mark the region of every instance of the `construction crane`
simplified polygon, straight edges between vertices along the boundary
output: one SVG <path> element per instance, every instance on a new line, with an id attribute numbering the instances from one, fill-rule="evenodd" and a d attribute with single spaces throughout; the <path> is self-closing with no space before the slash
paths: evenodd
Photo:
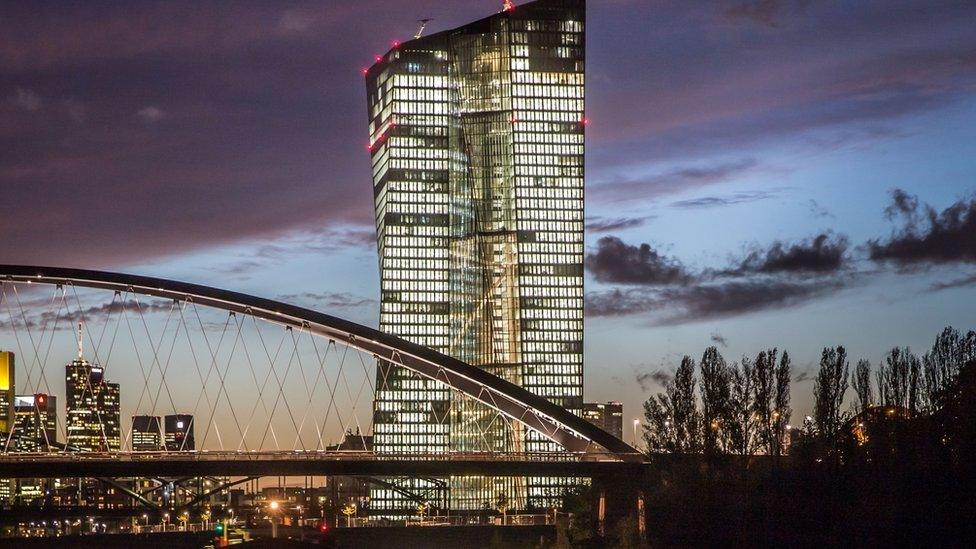
<path id="1" fill-rule="evenodd" d="M 424 18 L 417 21 L 422 24 L 419 29 L 415 35 L 414 34 L 414 39 L 419 39 L 422 35 L 427 25 L 432 19 L 428 18 Z"/>

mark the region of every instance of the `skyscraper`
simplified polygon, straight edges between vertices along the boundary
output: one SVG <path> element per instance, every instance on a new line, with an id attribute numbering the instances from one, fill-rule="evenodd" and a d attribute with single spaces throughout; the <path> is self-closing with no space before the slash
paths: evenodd
<path id="1" fill-rule="evenodd" d="M 131 445 L 132 451 L 157 451 L 162 449 L 162 434 L 159 416 L 136 415 L 138 416 L 132 416 L 131 435 Z"/>
<path id="2" fill-rule="evenodd" d="M 584 0 L 537 0 L 449 31 L 399 44 L 380 58 L 366 73 L 370 140 L 381 276 L 381 329 L 474 364 L 579 414 L 582 408 L 584 71 Z M 508 451 L 551 451 L 559 448 L 536 433 L 527 432 L 474 401 L 453 394 L 444 386 L 392 366 L 379 364 L 374 415 L 374 444 L 377 452 Z M 558 495 L 558 482 L 548 479 L 521 480 L 461 478 L 452 480 L 451 507 L 476 508 L 502 494 L 518 505 Z M 371 505 L 379 512 L 401 505 L 394 491 L 377 490 Z"/>
<path id="3" fill-rule="evenodd" d="M 11 439 L 11 447 L 17 451 L 26 452 L 37 452 L 57 449 L 57 400 L 55 396 L 40 393 L 31 395 L 19 395 L 15 397 L 16 428 Z"/>
<path id="4" fill-rule="evenodd" d="M 195 450 L 193 415 L 187 414 L 174 414 L 164 416 L 165 434 L 165 449 L 168 451 L 190 451 Z"/>
<path id="5" fill-rule="evenodd" d="M 69 450 L 88 452 L 118 451 L 121 445 L 120 421 L 120 388 L 118 384 L 107 382 L 104 378 L 104 369 L 100 366 L 89 362 L 83 358 L 81 327 L 79 324 L 78 349 L 78 358 L 66 365 L 66 443 Z"/>
<path id="6" fill-rule="evenodd" d="M 583 416 L 586 420 L 618 438 L 623 440 L 623 405 L 619 402 L 608 402 L 604 403 L 594 402 L 586 402 L 584 406 Z"/>
<path id="7" fill-rule="evenodd" d="M 0 351 L 0 434 L 4 435 L 9 434 L 14 425 L 15 417 L 14 407 L 15 387 L 15 357 L 14 353 L 7 351 Z"/>

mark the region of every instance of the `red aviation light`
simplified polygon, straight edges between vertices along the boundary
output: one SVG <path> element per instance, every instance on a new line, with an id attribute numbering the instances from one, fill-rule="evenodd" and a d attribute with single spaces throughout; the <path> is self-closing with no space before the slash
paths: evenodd
<path id="1" fill-rule="evenodd" d="M 374 58 L 376 62 L 380 62 L 382 60 L 382 56 L 378 55 L 377 54 Z"/>
<path id="2" fill-rule="evenodd" d="M 581 123 L 583 126 L 587 126 L 589 123 L 589 121 L 587 117 L 585 116 L 581 118 Z"/>
<path id="3" fill-rule="evenodd" d="M 46 401 L 46 396 L 43 394 L 38 394 L 36 398 L 38 405 L 43 405 Z"/>
<path id="4" fill-rule="evenodd" d="M 398 48 L 400 45 L 400 41 L 398 40 L 394 40 L 392 43 L 392 44 L 394 48 Z"/>
<path id="5" fill-rule="evenodd" d="M 513 0 L 504 0 L 503 5 L 503 11 L 512 11 L 515 9 L 515 5 Z"/>
<path id="6" fill-rule="evenodd" d="M 362 70 L 361 68 L 361 72 L 364 76 L 368 74 L 369 70 L 369 68 L 363 68 Z"/>

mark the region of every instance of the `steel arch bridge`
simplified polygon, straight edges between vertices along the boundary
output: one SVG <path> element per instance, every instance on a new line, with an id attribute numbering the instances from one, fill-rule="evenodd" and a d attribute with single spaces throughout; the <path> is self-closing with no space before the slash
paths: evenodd
<path id="1" fill-rule="evenodd" d="M 533 456 L 517 455 L 468 454 L 388 456 L 353 452 L 296 454 L 269 453 L 226 455 L 161 456 L 156 460 L 142 460 L 120 455 L 88 455 L 82 462 L 76 453 L 59 453 L 65 459 L 55 460 L 0 456 L 0 476 L 35 476 L 46 471 L 64 474 L 92 470 L 91 476 L 115 476 L 135 473 L 148 467 L 163 467 L 175 474 L 210 474 L 221 469 L 243 475 L 255 475 L 267 470 L 312 474 L 383 475 L 402 471 L 407 474 L 469 474 L 583 476 L 592 468 L 592 474 L 602 474 L 609 463 L 642 463 L 641 454 L 628 444 L 544 398 L 467 363 L 369 327 L 295 305 L 211 287 L 164 279 L 103 271 L 20 265 L 0 265 L 0 285 L 9 284 L 88 288 L 165 299 L 250 316 L 291 329 L 295 328 L 359 351 L 441 383 L 562 446 L 566 453 Z"/>

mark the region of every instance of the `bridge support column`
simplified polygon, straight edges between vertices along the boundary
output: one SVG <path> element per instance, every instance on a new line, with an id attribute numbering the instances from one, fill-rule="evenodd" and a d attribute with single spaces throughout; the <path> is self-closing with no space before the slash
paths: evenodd
<path id="1" fill-rule="evenodd" d="M 598 533 L 599 537 L 604 537 L 606 533 L 605 523 L 606 505 L 606 492 L 604 488 L 601 488 L 598 504 Z"/>
<path id="2" fill-rule="evenodd" d="M 638 536 L 641 542 L 645 542 L 647 537 L 646 532 L 646 526 L 645 505 L 644 494 L 643 490 L 638 490 L 636 503 Z"/>

